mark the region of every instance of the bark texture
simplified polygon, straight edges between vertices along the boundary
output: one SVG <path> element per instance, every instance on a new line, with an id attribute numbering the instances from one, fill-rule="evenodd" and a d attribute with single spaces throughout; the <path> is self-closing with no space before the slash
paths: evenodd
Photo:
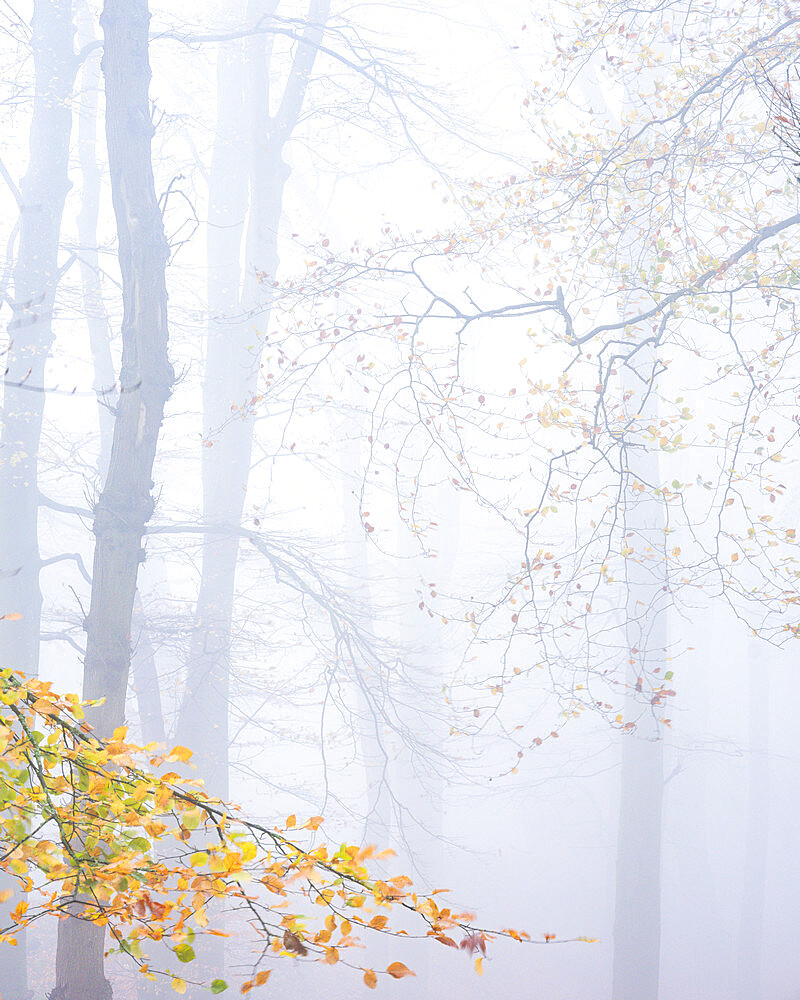
<path id="1" fill-rule="evenodd" d="M 91 603 L 86 622 L 87 644 L 83 691 L 85 699 L 105 698 L 104 704 L 92 710 L 89 719 L 99 736 L 106 737 L 124 723 L 126 694 L 131 658 L 131 620 L 145 527 L 153 511 L 152 476 L 159 431 L 174 376 L 168 358 L 167 298 L 165 276 L 168 251 L 155 189 L 151 158 L 152 127 L 149 104 L 150 71 L 148 53 L 149 10 L 146 0 L 106 0 L 101 20 L 104 33 L 103 71 L 106 89 L 106 128 L 113 204 L 117 224 L 123 292 L 122 357 L 118 401 L 107 479 L 94 512 L 95 549 Z M 111 990 L 103 974 L 104 928 L 79 921 L 81 899 L 72 901 L 74 917 L 60 922 L 53 1000 L 106 1000 Z"/>

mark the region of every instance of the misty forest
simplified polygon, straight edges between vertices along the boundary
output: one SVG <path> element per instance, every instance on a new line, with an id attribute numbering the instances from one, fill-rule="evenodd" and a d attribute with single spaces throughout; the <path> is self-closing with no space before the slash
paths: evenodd
<path id="1" fill-rule="evenodd" d="M 800 3 L 787 0 L 0 0 L 0 346 L 3 376 L 0 434 L 0 997 L 4 1000 L 161 1000 L 258 993 L 282 1000 L 452 1000 L 800 1000 L 798 683 L 800 596 Z"/>

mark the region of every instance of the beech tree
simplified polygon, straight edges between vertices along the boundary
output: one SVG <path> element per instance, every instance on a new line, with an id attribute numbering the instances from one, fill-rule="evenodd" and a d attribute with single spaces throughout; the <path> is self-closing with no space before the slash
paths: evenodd
<path id="1" fill-rule="evenodd" d="M 18 664 L 34 677 L 38 671 L 42 597 L 39 585 L 41 562 L 38 538 L 39 487 L 38 462 L 45 397 L 45 365 L 53 342 L 52 317 L 62 266 L 59 255 L 62 216 L 69 183 L 67 173 L 71 127 L 71 100 L 77 62 L 73 49 L 72 0 L 44 0 L 35 4 L 31 25 L 31 49 L 34 65 L 34 88 L 27 171 L 18 188 L 5 165 L 2 173 L 19 208 L 16 257 L 12 273 L 11 308 L 3 383 L 4 400 L 0 449 L 4 458 L 0 483 L 0 515 L 4 524 L 14 529 L 3 531 L 0 541 L 0 603 L 8 610 L 24 605 L 26 615 L 0 634 L 5 662 Z M 27 988 L 24 941 L 4 969 L 4 992 L 10 1000 L 21 1000 Z"/>
<path id="2" fill-rule="evenodd" d="M 97 702 L 90 715 L 95 731 L 103 739 L 124 723 L 130 658 L 131 621 L 145 528 L 152 514 L 152 469 L 165 405 L 174 377 L 167 355 L 168 330 L 165 274 L 167 246 L 154 185 L 151 157 L 152 126 L 149 103 L 149 12 L 146 0 L 132 3 L 107 0 L 101 20 L 104 32 L 103 69 L 106 97 L 106 135 L 123 286 L 122 363 L 109 464 L 103 490 L 94 509 L 95 546 L 91 603 L 85 625 L 87 641 L 83 688 L 86 698 Z M 103 973 L 104 925 L 81 919 L 89 904 L 78 882 L 71 900 L 63 904 L 67 919 L 60 923 L 54 998 L 68 1000 L 111 993 Z"/>
<path id="3" fill-rule="evenodd" d="M 465 656 L 465 678 L 478 676 L 468 659 L 490 664 L 493 696 L 481 709 L 504 733 L 519 731 L 512 707 L 533 700 L 541 670 L 549 677 L 561 712 L 555 728 L 512 738 L 513 766 L 585 711 L 597 712 L 627 737 L 624 756 L 614 995 L 642 998 L 658 992 L 661 739 L 671 726 L 680 646 L 665 629 L 669 616 L 699 599 L 724 601 L 747 628 L 776 646 L 794 639 L 797 571 L 789 473 L 776 471 L 796 460 L 795 363 L 797 261 L 796 108 L 791 67 L 798 40 L 798 17 L 787 4 L 659 4 L 644 8 L 604 2 L 555 6 L 540 27 L 555 83 L 537 84 L 523 104 L 532 131 L 552 153 L 529 169 L 496 181 L 477 178 L 462 203 L 472 221 L 410 244 L 394 236 L 340 264 L 340 281 L 393 280 L 407 288 L 397 339 L 407 343 L 408 388 L 382 397 L 374 410 L 371 463 L 380 464 L 383 447 L 400 477 L 408 439 L 393 434 L 400 413 L 430 447 L 425 453 L 429 480 L 447 469 L 452 486 L 524 540 L 502 592 L 465 616 L 475 633 Z M 501 337 L 518 348 L 519 369 L 491 368 L 487 339 Z M 524 451 L 530 468 L 511 488 L 494 470 Z M 391 384 L 391 362 L 374 346 L 368 356 L 376 384 Z M 425 477 L 418 462 L 408 497 Z M 364 509 L 371 510 L 369 477 L 365 477 Z M 501 662 L 490 653 L 502 641 Z"/>
<path id="4" fill-rule="evenodd" d="M 800 19 L 783 3 L 633 5 L 601 0 L 553 5 L 532 27 L 542 61 L 522 109 L 539 156 L 502 178 L 478 176 L 442 188 L 462 221 L 411 235 L 399 224 L 382 226 L 382 237 L 331 248 L 330 234 L 306 238 L 305 270 L 277 264 L 288 138 L 301 118 L 310 69 L 325 49 L 326 4 L 288 26 L 276 18 L 276 6 L 251 4 L 234 18 L 245 25 L 217 38 L 220 130 L 210 177 L 208 352 L 203 444 L 203 521 L 165 519 L 150 526 L 152 454 L 163 402 L 153 404 L 148 445 L 138 454 L 134 400 L 150 382 L 169 392 L 166 355 L 156 353 L 161 370 L 124 377 L 109 479 L 96 512 L 97 554 L 92 584 L 86 697 L 108 697 L 97 717 L 103 738 L 122 725 L 138 553 L 145 533 L 203 538 L 202 567 L 176 742 L 199 748 L 196 759 L 212 793 L 227 798 L 228 720 L 237 571 L 244 580 L 242 552 L 257 552 L 276 577 L 274 594 L 302 593 L 304 624 L 318 616 L 337 668 L 325 671 L 332 700 L 366 699 L 358 708 L 443 766 L 450 757 L 465 780 L 532 767 L 542 743 L 569 737 L 571 720 L 592 712 L 620 734 L 622 759 L 614 996 L 645 999 L 659 990 L 662 748 L 680 691 L 682 642 L 671 625 L 697 600 L 726 603 L 748 631 L 779 647 L 795 639 L 796 563 L 791 470 L 796 442 L 796 184 L 793 147 L 797 118 L 791 70 Z M 348 482 L 364 543 L 356 563 L 364 572 L 397 556 L 386 538 L 402 528 L 423 559 L 435 553 L 441 520 L 456 499 L 466 532 L 489 532 L 504 566 L 502 583 L 427 572 L 414 603 L 420 615 L 460 653 L 460 667 L 428 681 L 427 720 L 384 707 L 414 673 L 394 659 L 376 603 L 361 620 L 316 553 L 282 537 L 243 492 L 252 474 L 255 421 L 272 420 L 282 407 L 309 414 L 348 394 L 340 424 L 364 463 Z M 292 33 L 292 57 L 283 102 L 266 100 L 268 25 Z M 149 194 L 152 299 L 160 312 L 147 327 L 165 337 L 164 238 Z M 139 499 L 139 512 L 118 549 L 119 496 L 123 488 Z M 113 577 L 119 595 L 102 597 L 110 549 L 124 557 Z M 294 453 L 294 438 L 276 434 L 269 456 Z M 121 482 L 123 447 L 136 457 L 130 481 Z M 315 445 L 323 462 L 332 460 L 340 443 Z M 446 718 L 450 743 L 431 735 Z"/>
<path id="5" fill-rule="evenodd" d="M 410 913 L 431 939 L 474 956 L 478 973 L 491 935 L 469 923 L 471 914 L 455 913 L 432 897 L 418 897 L 405 874 L 383 879 L 370 877 L 366 865 L 381 858 L 374 847 L 298 845 L 305 831 L 316 831 L 324 817 L 314 815 L 299 827 L 294 814 L 271 829 L 246 818 L 227 802 L 209 796 L 198 781 L 181 781 L 175 772 L 163 772 L 164 766 L 189 762 L 192 753 L 184 746 L 159 754 L 128 742 L 125 726 L 100 741 L 85 722 L 85 705 L 74 695 L 59 695 L 48 684 L 5 669 L 0 672 L 0 840 L 4 847 L 0 865 L 28 895 L 11 910 L 10 923 L 1 929 L 0 942 L 7 951 L 23 928 L 45 917 L 61 917 L 61 926 L 84 928 L 82 962 L 93 963 L 89 933 L 109 930 L 113 950 L 128 956 L 146 980 L 167 979 L 176 993 L 184 994 L 191 979 L 195 937 L 221 933 L 210 923 L 209 910 L 216 899 L 247 916 L 251 935 L 261 944 L 249 977 L 238 983 L 241 994 L 265 984 L 273 971 L 268 961 L 276 957 L 314 958 L 332 966 L 340 963 L 358 970 L 366 987 L 375 988 L 379 975 L 401 980 L 415 973 L 398 960 L 377 971 L 354 962 L 347 954 L 369 930 L 408 937 L 401 915 Z M 55 989 L 76 997 L 74 972 Z M 226 991 L 229 984 L 218 976 L 206 984 L 214 995 Z M 508 928 L 498 933 L 519 941 L 532 941 L 528 934 Z M 152 854 L 153 842 L 170 843 L 166 856 L 157 858 Z M 168 955 L 166 968 L 152 963 L 151 951 Z M 194 849 L 193 834 L 207 838 L 202 849 Z M 68 899 L 81 899 L 80 914 L 73 913 Z M 306 913 L 286 912 L 294 903 Z M 6 901 L 14 890 L 3 890 Z"/>

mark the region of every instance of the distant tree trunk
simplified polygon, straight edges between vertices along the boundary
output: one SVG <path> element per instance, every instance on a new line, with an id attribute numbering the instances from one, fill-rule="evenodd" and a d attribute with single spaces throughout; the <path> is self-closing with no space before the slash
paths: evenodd
<path id="1" fill-rule="evenodd" d="M 244 117 L 244 42 L 238 41 L 220 44 L 217 61 L 217 128 L 210 171 L 207 239 L 209 316 L 203 389 L 204 444 L 202 455 L 203 518 L 210 527 L 240 522 L 249 468 L 250 423 L 230 425 L 232 402 L 244 400 L 249 388 L 254 393 L 254 361 L 245 344 L 252 327 L 241 320 L 241 249 L 248 202 L 247 130 Z M 239 537 L 210 533 L 204 536 L 201 577 L 187 667 L 187 682 L 178 720 L 178 742 L 192 748 L 199 772 L 214 795 L 228 797 L 228 713 L 231 628 L 235 571 Z"/>
<path id="2" fill-rule="evenodd" d="M 112 196 L 117 224 L 123 290 L 122 363 L 119 398 L 107 478 L 95 510 L 94 531 L 96 537 L 91 604 L 86 622 L 87 644 L 83 691 L 85 699 L 105 698 L 105 703 L 86 714 L 98 735 L 105 738 L 125 721 L 125 700 L 131 656 L 130 636 L 132 612 L 145 528 L 153 510 L 152 473 L 159 431 L 174 376 L 167 355 L 168 335 L 165 273 L 168 251 L 152 174 L 148 41 L 150 15 L 146 0 L 106 0 L 101 20 L 105 39 L 103 61 L 106 90 L 106 124 Z M 104 928 L 69 918 L 59 923 L 54 1000 L 100 1000 L 112 992 L 103 972 Z M 71 912 L 79 915 L 82 903 L 80 899 L 70 901 Z"/>
<path id="3" fill-rule="evenodd" d="M 762 993 L 762 959 L 764 927 L 766 864 L 769 829 L 770 781 L 769 746 L 769 672 L 759 660 L 764 654 L 751 644 L 749 649 L 752 659 L 749 666 L 750 676 L 748 786 L 745 837 L 745 862 L 743 868 L 743 886 L 739 927 L 738 958 L 739 996 L 754 1000 L 760 1000 Z"/>
<path id="4" fill-rule="evenodd" d="M 661 934 L 661 822 L 663 791 L 662 743 L 654 732 L 647 738 L 648 725 L 623 738 L 620 783 L 621 788 L 617 850 L 612 1000 L 658 1000 Z"/>
<path id="5" fill-rule="evenodd" d="M 78 151 L 82 180 L 80 210 L 77 217 L 79 244 L 79 258 L 85 316 L 88 328 L 94 369 L 94 386 L 98 396 L 98 419 L 100 438 L 98 461 L 98 478 L 101 489 L 107 474 L 113 436 L 114 422 L 113 410 L 117 400 L 114 369 L 111 351 L 109 322 L 103 298 L 97 243 L 97 229 L 101 196 L 101 173 L 97 155 L 97 131 L 99 92 L 101 80 L 100 55 L 98 51 L 89 55 L 84 62 L 81 77 L 82 102 L 78 121 Z M 86 3 L 81 3 L 78 12 L 79 45 L 83 47 L 94 41 L 93 17 Z"/>
<path id="6" fill-rule="evenodd" d="M 68 164 L 72 119 L 71 104 L 76 65 L 73 47 L 72 0 L 35 0 L 31 26 L 31 41 L 35 77 L 28 168 L 19 188 L 19 251 L 13 273 L 12 319 L 8 328 L 9 340 L 5 363 L 2 431 L 0 435 L 0 522 L 5 528 L 0 534 L 0 615 L 18 611 L 24 618 L 0 624 L 0 649 L 3 664 L 26 672 L 31 677 L 38 673 L 42 599 L 39 584 L 40 558 L 38 539 L 38 473 L 40 441 L 45 400 L 43 372 L 53 343 L 52 318 L 59 277 L 58 256 L 64 203 L 69 189 Z M 25 932 L 19 932 L 17 948 L 5 948 L 0 989 L 5 1000 L 23 1000 L 27 993 Z M 17 888 L 16 880 L 1 879 L 0 888 Z M 10 908 L 0 903 L 0 921 Z M 19 896 L 8 904 L 15 907 Z"/>
<path id="7" fill-rule="evenodd" d="M 1 635 L 3 661 L 34 676 L 38 669 L 41 598 L 39 587 L 38 514 L 38 456 L 45 399 L 43 371 L 53 343 L 52 320 L 55 295 L 59 279 L 58 256 L 63 209 L 69 187 L 68 162 L 72 116 L 70 107 L 76 67 L 73 45 L 72 0 L 37 0 L 34 6 L 31 41 L 35 71 L 35 87 L 28 170 L 20 185 L 19 251 L 13 274 L 14 289 L 8 351 L 5 361 L 3 421 L 0 450 L 3 468 L 0 480 L 0 516 L 4 525 L 14 525 L 14 530 L 0 533 L 0 607 L 3 613 L 21 611 L 23 620 L 3 625 Z"/>
<path id="8" fill-rule="evenodd" d="M 142 741 L 146 743 L 154 742 L 164 743 L 166 737 L 159 679 L 155 652 L 141 599 L 137 592 L 135 599 L 132 623 L 132 669 Z"/>
<path id="9" fill-rule="evenodd" d="M 258 392 L 261 349 L 269 320 L 271 285 L 278 268 L 277 243 L 284 187 L 290 173 L 282 155 L 300 115 L 310 73 L 328 14 L 330 0 L 311 0 L 304 43 L 299 43 L 277 113 L 270 115 L 269 43 L 259 34 L 247 39 L 242 50 L 234 44 L 221 47 L 218 66 L 219 133 L 214 153 L 209 200 L 209 322 L 204 394 L 203 504 L 205 521 L 212 530 L 204 540 L 203 565 L 178 732 L 179 741 L 195 750 L 194 761 L 213 794 L 226 796 L 228 788 L 228 712 L 233 605 L 238 536 L 214 534 L 213 527 L 240 525 L 251 463 L 254 422 L 246 417 L 246 402 Z M 248 0 L 248 23 L 270 15 L 277 7 L 277 0 Z M 240 248 L 246 214 L 245 265 L 242 276 Z M 231 419 L 231 405 L 244 406 L 244 418 Z M 249 150 L 249 164 L 242 154 L 244 145 Z"/>
<path id="10" fill-rule="evenodd" d="M 630 449 L 622 453 L 627 481 L 623 505 L 624 544 L 631 549 L 627 562 L 627 597 L 625 630 L 626 684 L 625 723 L 635 723 L 634 731 L 623 733 L 615 898 L 612 1000 L 658 1000 L 661 934 L 661 828 L 664 785 L 661 709 L 651 702 L 653 687 L 663 684 L 669 601 L 664 572 L 664 514 L 662 501 L 652 493 L 660 484 L 658 455 L 632 439 Z M 630 377 L 630 418 L 640 421 L 657 411 L 657 389 L 654 373 L 658 365 L 654 350 L 644 347 L 633 363 L 637 371 Z"/>
<path id="11" fill-rule="evenodd" d="M 239 543 L 238 534 L 214 532 L 220 526 L 238 526 L 241 522 L 250 470 L 254 427 L 247 413 L 247 402 L 258 393 L 261 350 L 269 320 L 272 280 L 278 271 L 278 235 L 284 188 L 289 172 L 282 153 L 298 120 L 308 80 L 328 12 L 329 0 L 311 0 L 305 37 L 311 44 L 299 43 L 279 109 L 274 117 L 270 115 L 269 42 L 261 35 L 220 46 L 217 71 L 218 127 L 212 162 L 209 193 L 208 278 L 209 321 L 204 380 L 203 516 L 210 530 L 204 539 L 202 570 L 188 661 L 186 685 L 178 719 L 178 742 L 194 750 L 193 760 L 212 795 L 229 796 L 229 711 L 233 607 Z M 205 941 L 197 961 L 221 974 L 224 940 Z M 247 23 L 272 15 L 279 0 L 247 0 Z M 241 247 L 247 219 L 243 273 Z M 242 408 L 232 420 L 232 403 Z"/>

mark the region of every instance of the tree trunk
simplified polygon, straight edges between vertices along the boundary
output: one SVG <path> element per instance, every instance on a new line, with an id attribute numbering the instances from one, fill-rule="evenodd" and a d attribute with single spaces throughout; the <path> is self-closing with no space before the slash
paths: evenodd
<path id="1" fill-rule="evenodd" d="M 739 995 L 750 1000 L 760 1000 L 762 993 L 762 961 L 766 890 L 766 873 L 769 826 L 770 780 L 769 739 L 769 670 L 764 669 L 762 650 L 751 641 L 748 648 L 750 655 L 749 745 L 746 824 L 745 833 L 745 862 L 743 868 L 743 886 L 739 928 L 738 959 Z"/>
<path id="2" fill-rule="evenodd" d="M 634 724 L 632 731 L 623 731 L 614 923 L 613 1000 L 658 1000 L 661 933 L 661 825 L 663 794 L 663 749 L 659 703 L 652 703 L 652 690 L 663 684 L 669 599 L 664 568 L 665 518 L 662 501 L 652 493 L 660 485 L 658 456 L 632 432 L 621 459 L 626 483 L 622 510 L 624 544 L 628 549 L 625 642 L 627 696 L 624 722 Z M 629 420 L 646 424 L 657 410 L 657 358 L 654 349 L 645 346 L 628 364 L 634 371 L 624 388 L 630 389 Z"/>
<path id="3" fill-rule="evenodd" d="M 217 62 L 217 130 L 210 172 L 207 242 L 209 319 L 203 388 L 204 444 L 202 456 L 203 516 L 209 527 L 240 521 L 249 467 L 250 423 L 230 425 L 231 403 L 244 399 L 254 380 L 253 360 L 244 343 L 240 320 L 241 247 L 248 202 L 247 131 L 244 120 L 243 41 L 220 44 Z M 228 797 L 228 712 L 231 627 L 235 568 L 238 550 L 238 537 L 210 533 L 204 536 L 201 577 L 188 662 L 187 683 L 178 721 L 178 742 L 194 749 L 193 761 L 213 794 Z"/>
<path id="4" fill-rule="evenodd" d="M 79 261 L 83 294 L 83 303 L 94 367 L 94 386 L 98 399 L 98 419 L 100 438 L 98 461 L 98 478 L 101 489 L 107 474 L 114 429 L 114 407 L 117 401 L 114 370 L 110 342 L 110 327 L 103 297 L 97 241 L 97 231 L 101 194 L 101 172 L 97 157 L 97 120 L 101 78 L 100 55 L 99 50 L 85 58 L 81 78 L 82 101 L 78 126 L 78 153 L 82 177 L 81 206 L 77 218 L 79 245 Z M 92 44 L 95 38 L 92 13 L 84 2 L 78 12 L 79 46 Z"/>
<path id="5" fill-rule="evenodd" d="M 213 532 L 220 525 L 237 527 L 241 522 L 251 462 L 254 422 L 246 417 L 231 420 L 231 404 L 241 406 L 256 395 L 259 383 L 261 348 L 269 319 L 271 285 L 278 268 L 278 233 L 284 188 L 289 172 L 282 154 L 300 115 L 305 92 L 329 8 L 329 0 L 311 0 L 305 43 L 299 45 L 277 113 L 269 116 L 269 51 L 264 36 L 254 35 L 238 51 L 235 43 L 220 48 L 218 71 L 219 132 L 214 152 L 209 197 L 209 323 L 204 386 L 203 517 L 212 530 L 204 539 L 203 564 L 187 673 L 187 682 L 179 719 L 178 740 L 195 751 L 194 761 L 212 793 L 225 797 L 228 790 L 228 707 L 230 684 L 231 634 L 238 536 Z M 278 0 L 248 0 L 247 17 L 249 24 L 271 14 Z M 248 215 L 244 275 L 240 266 L 244 215 Z M 241 154 L 244 144 L 249 150 L 249 165 Z M 246 87 L 241 87 L 243 63 Z"/>
<path id="6" fill-rule="evenodd" d="M 35 89 L 28 170 L 20 185 L 20 230 L 18 255 L 13 274 L 14 292 L 4 384 L 3 428 L 0 443 L 3 471 L 0 481 L 0 519 L 15 528 L 0 535 L 0 607 L 3 613 L 20 610 L 25 616 L 18 622 L 4 623 L 0 632 L 3 661 L 34 676 L 38 670 L 40 619 L 42 600 L 39 587 L 38 512 L 38 460 L 45 396 L 43 371 L 53 343 L 52 320 L 55 295 L 59 279 L 58 254 L 64 204 L 69 187 L 68 162 L 72 116 L 70 108 L 76 65 L 73 48 L 72 0 L 37 0 L 33 11 L 31 41 L 35 70 Z"/>
<path id="7" fill-rule="evenodd" d="M 105 698 L 105 703 L 86 713 L 98 736 L 107 737 L 124 722 L 126 693 L 131 656 L 130 636 L 132 612 L 145 527 L 153 511 L 152 474 L 158 436 L 174 375 L 168 359 L 167 300 L 165 274 L 168 251 L 155 190 L 151 158 L 152 126 L 149 105 L 150 69 L 148 55 L 149 10 L 146 0 L 106 0 L 101 20 L 104 33 L 103 69 L 106 87 L 106 127 L 113 204 L 116 218 L 123 289 L 122 366 L 119 383 L 120 390 L 107 478 L 94 513 L 95 548 L 91 603 L 86 623 L 87 643 L 83 690 L 85 699 Z M 60 922 L 54 1000 L 96 1000 L 111 993 L 102 966 L 104 929 L 73 918 Z M 79 913 L 81 900 L 74 900 L 73 909 Z"/>
<path id="8" fill-rule="evenodd" d="M 38 461 L 45 398 L 44 373 L 53 340 L 52 321 L 55 296 L 59 280 L 58 257 L 64 203 L 69 189 L 68 162 L 72 120 L 71 102 L 76 66 L 73 48 L 72 0 L 36 0 L 31 23 L 35 82 L 28 169 L 19 189 L 19 251 L 13 273 L 12 319 L 8 329 L 9 341 L 5 362 L 3 420 L 0 435 L 0 522 L 8 529 L 0 533 L 0 613 L 21 612 L 22 620 L 0 623 L 0 651 L 3 663 L 33 676 L 38 673 L 42 599 L 39 583 L 40 559 L 38 539 Z M 23 1000 L 27 993 L 25 932 L 18 933 L 16 949 L 7 949 L 3 959 L 2 993 L 5 1000 Z M 19 900 L 19 896 L 0 906 L 0 921 Z M 15 881 L 2 878 L 0 888 L 19 889 Z"/>

